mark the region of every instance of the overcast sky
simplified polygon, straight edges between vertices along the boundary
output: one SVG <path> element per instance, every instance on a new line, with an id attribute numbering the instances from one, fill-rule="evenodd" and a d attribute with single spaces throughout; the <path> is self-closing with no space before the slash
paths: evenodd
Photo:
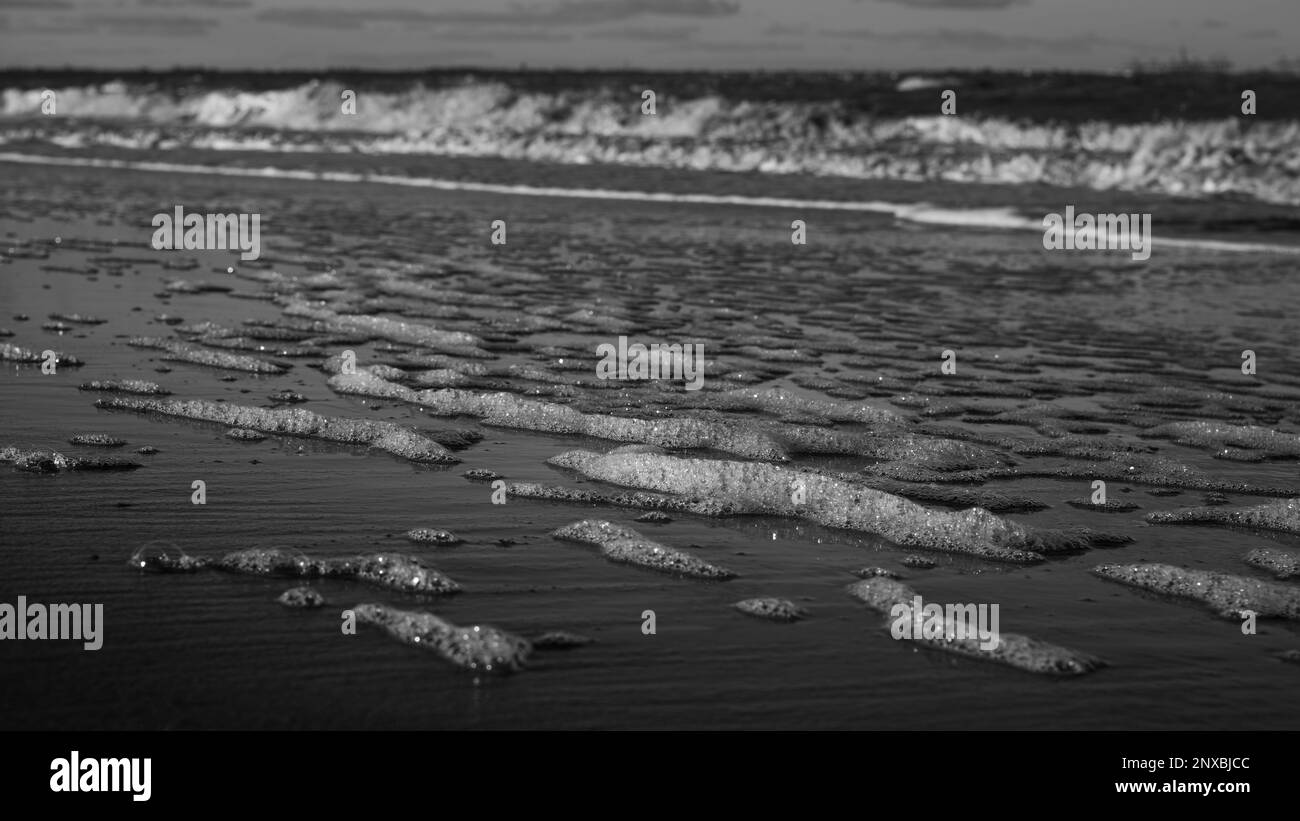
<path id="1" fill-rule="evenodd" d="M 13 67 L 169 68 L 177 65 L 231 68 L 321 68 L 335 66 L 392 69 L 449 66 L 773 69 L 1058 68 L 1109 70 L 1126 68 L 1133 60 L 1171 59 L 1183 48 L 1194 58 L 1226 57 L 1237 67 L 1267 66 L 1300 55 L 1300 0 L 423 0 L 0 0 L 0 66 Z"/>

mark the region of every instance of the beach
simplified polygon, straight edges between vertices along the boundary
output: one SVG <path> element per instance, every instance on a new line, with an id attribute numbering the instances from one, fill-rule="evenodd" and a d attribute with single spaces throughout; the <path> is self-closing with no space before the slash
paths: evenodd
<path id="1" fill-rule="evenodd" d="M 1298 496 L 1295 244 L 1289 204 L 1242 202 L 1235 227 L 1219 203 L 1154 192 L 1099 193 L 1065 188 L 857 180 L 513 161 L 182 151 L 144 156 L 102 148 L 60 150 L 7 146 L 31 160 L 6 162 L 0 264 L 1 343 L 74 355 L 82 366 L 4 362 L 0 446 L 129 461 L 134 470 L 35 472 L 0 463 L 5 592 L 35 600 L 104 603 L 102 649 L 64 642 L 0 642 L 0 699 L 4 729 L 257 728 L 1295 729 L 1296 620 L 1260 618 L 1257 635 L 1205 603 L 1124 585 L 1093 571 L 1101 565 L 1166 565 L 1294 586 L 1242 560 L 1253 549 L 1297 550 L 1295 534 L 1262 528 L 1149 523 L 1147 514 L 1201 507 L 1246 508 Z M 871 566 L 890 572 L 929 601 L 999 603 L 1002 628 L 1102 661 L 1079 675 L 1048 675 L 891 638 L 887 620 L 848 591 Z M 301 578 L 215 569 L 157 574 L 127 563 L 139 548 L 217 560 L 231 551 L 277 547 L 324 560 L 406 553 L 458 583 L 456 595 L 422 595 L 327 575 L 307 580 L 327 604 L 300 610 L 275 601 Z M 366 603 L 435 614 L 455 625 L 487 625 L 536 644 L 513 675 L 465 668 L 363 623 L 353 636 L 340 630 L 341 612 Z M 1140 264 L 1127 251 L 1045 251 L 1042 233 L 996 220 L 1098 206 L 1151 213 L 1157 244 Z M 154 250 L 150 218 L 183 205 L 189 212 L 261 214 L 261 257 L 242 261 L 237 251 Z M 702 390 L 668 380 L 599 380 L 597 347 L 620 339 L 704 345 Z M 601 520 L 735 574 L 725 579 L 695 578 L 611 559 L 606 548 L 553 535 L 582 520 Z M 154 382 L 170 393 L 141 401 L 234 405 L 265 438 L 231 439 L 230 424 L 128 406 L 134 395 L 80 386 L 125 378 Z M 854 504 L 787 508 L 745 465 L 758 463 Z M 354 421 L 339 436 L 285 433 L 287 422 L 256 409 Z M 758 596 L 786 599 L 806 612 L 790 624 L 752 617 L 732 605 Z M 904 497 L 923 507 L 922 525 L 861 524 Z M 493 189 L 403 184 L 373 175 L 452 180 L 450 168 Z M 697 506 L 611 497 L 636 492 L 665 499 L 689 479 Z M 439 444 L 412 458 L 383 422 Z M 411 543 L 403 535 L 418 527 L 451 531 L 460 544 Z M 1096 479 L 1131 510 L 1088 509 Z M 989 508 L 988 539 L 948 515 Z M 536 640 L 558 630 L 595 640 L 564 650 Z M 126 440 L 111 450 L 68 443 L 88 432 Z M 561 454 L 599 453 L 639 445 L 615 465 Z M 508 485 L 504 504 L 493 503 L 494 480 L 464 474 L 490 470 Z M 65 164 L 69 158 L 124 161 L 125 167 Z M 954 536 L 926 540 L 933 515 Z M 791 243 L 792 221 L 806 222 L 807 244 Z M 668 522 L 638 520 L 654 504 L 667 511 Z M 845 524 L 834 518 L 860 502 L 866 512 Z M 495 220 L 509 227 L 504 245 L 491 242 Z M 673 195 L 623 198 L 593 189 Z M 353 351 L 356 373 L 336 359 Z"/>

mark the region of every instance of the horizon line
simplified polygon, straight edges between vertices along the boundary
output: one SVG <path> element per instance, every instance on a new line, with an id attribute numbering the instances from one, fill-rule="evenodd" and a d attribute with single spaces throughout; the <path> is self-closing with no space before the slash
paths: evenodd
<path id="1" fill-rule="evenodd" d="M 70 73 L 133 74 L 210 73 L 217 74 L 320 74 L 355 72 L 378 74 L 402 74 L 452 72 L 621 74 L 625 73 L 738 75 L 749 74 L 866 75 L 917 75 L 1006 74 L 1019 75 L 1045 74 L 1111 76 L 1150 73 L 1176 73 L 1180 72 L 1225 75 L 1274 74 L 1283 75 L 1300 74 L 1300 66 L 1236 67 L 1204 61 L 1158 62 L 1105 69 L 1059 68 L 933 67 L 899 68 L 770 68 L 657 68 L 637 66 L 542 66 L 523 64 L 514 66 L 460 65 L 439 65 L 404 68 L 371 68 L 363 66 L 285 67 L 276 68 L 181 65 L 165 67 L 26 66 L 0 66 L 0 74 Z"/>

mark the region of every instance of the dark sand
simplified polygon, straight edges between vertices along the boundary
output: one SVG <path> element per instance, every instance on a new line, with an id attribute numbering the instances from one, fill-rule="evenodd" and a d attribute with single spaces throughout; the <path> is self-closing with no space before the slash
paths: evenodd
<path id="1" fill-rule="evenodd" d="M 87 653 L 75 642 L 0 642 L 0 728 L 885 728 L 1300 729 L 1296 669 L 1274 655 L 1300 646 L 1295 622 L 1261 621 L 1257 636 L 1197 605 L 1127 588 L 1089 572 L 1100 563 L 1163 563 L 1271 580 L 1241 559 L 1251 548 L 1296 547 L 1296 536 L 1237 528 L 1148 526 L 1145 514 L 1204 504 L 1199 489 L 1152 497 L 1160 485 L 1108 481 L 1108 498 L 1137 502 L 1134 512 L 1098 513 L 1066 504 L 1090 495 L 1090 460 L 1062 454 L 1062 432 L 1102 450 L 1122 446 L 1198 469 L 1211 479 L 1273 489 L 1300 486 L 1294 460 L 1238 461 L 1144 434 L 1155 424 L 1193 418 L 1300 431 L 1295 257 L 1160 249 L 1143 265 L 1122 254 L 1045 254 L 1039 234 L 921 226 L 871 214 L 528 198 L 358 185 L 4 165 L 6 197 L 0 211 L 0 326 L 15 332 L 5 343 L 70 352 L 87 364 L 43 376 L 38 366 L 4 363 L 0 397 L 0 444 L 134 458 L 144 466 L 131 472 L 32 474 L 0 463 L 0 599 L 105 603 L 104 649 Z M 492 506 L 490 485 L 464 478 L 465 469 L 493 470 L 510 480 L 618 492 L 545 463 L 569 449 L 611 450 L 618 442 L 482 425 L 478 419 L 429 417 L 407 403 L 336 395 L 315 357 L 244 350 L 227 351 L 293 365 L 284 375 L 264 376 L 163 360 L 161 351 L 128 346 L 131 336 L 172 337 L 190 323 L 286 322 L 270 295 L 295 295 L 480 336 L 492 357 L 465 390 L 512 390 L 594 413 L 688 415 L 766 425 L 779 414 L 713 407 L 712 388 L 779 385 L 812 399 L 872 403 L 908 417 L 908 431 L 976 436 L 1009 462 L 1031 470 L 1074 466 L 1083 474 L 990 481 L 983 489 L 1044 502 L 1048 509 L 1005 517 L 1037 528 L 1087 527 L 1133 537 L 1128 545 L 1063 555 L 1026 567 L 933 552 L 934 570 L 904 569 L 905 550 L 877 537 L 780 516 L 710 517 L 674 512 L 670 524 L 637 522 L 641 509 L 518 499 Z M 485 435 L 450 466 L 427 466 L 357 446 L 273 435 L 258 443 L 227 438 L 225 425 L 97 409 L 84 381 L 130 378 L 156 381 L 178 398 L 272 407 L 271 394 L 288 388 L 309 399 L 297 406 L 325 416 L 388 420 L 433 432 L 469 428 Z M 1002 629 L 1101 657 L 1106 668 L 1065 681 L 894 642 L 880 618 L 844 592 L 864 564 L 900 571 L 928 601 L 1000 603 Z M 300 611 L 275 600 L 300 580 L 216 573 L 144 574 L 125 565 L 136 548 L 158 539 L 207 558 L 250 547 L 295 547 L 312 556 L 410 552 L 464 586 L 462 594 L 435 601 L 331 579 L 312 582 L 329 604 Z M 569 651 L 535 650 L 522 673 L 479 677 L 366 628 L 341 636 L 339 610 L 363 601 L 434 612 L 455 625 L 487 624 L 527 638 L 562 629 L 597 640 Z M 593 347 L 622 333 L 665 342 L 702 342 L 733 380 L 711 376 L 698 396 L 672 386 L 596 383 Z M 261 212 L 263 260 L 251 265 L 226 252 L 156 252 L 148 246 L 151 216 L 180 204 L 194 210 Z M 604 519 L 738 573 L 726 583 L 683 579 L 603 559 L 594 547 L 553 539 L 550 532 L 583 519 Z M 789 625 L 743 615 L 732 604 L 755 597 L 788 598 L 808 615 Z M 865 455 L 794 455 L 791 465 L 855 472 L 879 462 Z M 362 364 L 405 365 L 380 341 L 322 346 L 332 355 L 351 346 Z M 92 314 L 108 321 L 59 334 L 40 329 L 50 313 Z M 447 529 L 465 541 L 455 547 L 412 545 L 402 535 L 415 528 Z M 1037 428 L 994 414 L 1046 403 L 1077 412 L 1074 418 L 1033 413 Z M 130 443 L 112 451 L 68 444 L 79 433 L 107 433 Z M 172 280 L 212 283 L 231 292 L 168 293 Z M 543 368 L 549 382 L 495 372 L 513 364 Z M 790 246 L 790 220 L 809 220 L 809 246 Z M 393 282 L 445 290 L 428 299 L 393 292 Z M 508 246 L 488 244 L 491 220 L 509 221 Z M 957 350 L 958 376 L 940 377 L 939 352 Z M 634 188 L 653 187 L 655 172 L 620 171 Z M 1259 375 L 1240 374 L 1241 350 L 1257 351 Z M 1228 492 L 1232 507 L 1257 505 L 1274 497 Z M 207 482 L 207 506 L 190 504 L 193 480 Z M 641 634 L 641 613 L 656 611 L 658 635 Z M 811 412 L 797 422 L 830 424 Z"/>

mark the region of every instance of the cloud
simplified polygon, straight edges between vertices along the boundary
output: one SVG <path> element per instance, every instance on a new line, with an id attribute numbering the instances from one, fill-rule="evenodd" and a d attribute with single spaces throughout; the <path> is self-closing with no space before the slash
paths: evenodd
<path id="1" fill-rule="evenodd" d="M 772 23 L 763 30 L 763 34 L 769 36 L 776 36 L 799 35 L 806 33 L 809 26 L 805 23 L 794 24 Z"/>
<path id="2" fill-rule="evenodd" d="M 165 16 L 153 14 L 141 15 L 120 15 L 93 14 L 79 16 L 78 21 L 94 27 L 98 31 L 104 31 L 119 35 L 128 35 L 155 36 L 161 35 L 187 37 L 205 35 L 213 28 L 217 27 L 221 24 L 214 19 L 185 16 Z"/>
<path id="3" fill-rule="evenodd" d="M 569 41 L 573 39 L 572 33 L 541 29 L 461 28 L 432 33 L 422 33 L 422 36 L 442 40 L 473 41 L 511 41 L 546 42 Z"/>
<path id="4" fill-rule="evenodd" d="M 338 65 L 345 67 L 363 67 L 367 69 L 419 69 L 434 66 L 441 66 L 451 61 L 489 61 L 492 56 L 491 51 L 471 48 L 458 48 L 454 49 L 438 49 L 378 54 L 370 52 L 346 52 L 336 55 Z"/>
<path id="5" fill-rule="evenodd" d="M 632 26 L 620 28 L 595 30 L 587 32 L 585 36 L 604 39 L 619 39 L 653 41 L 688 40 L 692 38 L 699 31 L 697 27 L 689 25 L 677 26 Z"/>
<path id="6" fill-rule="evenodd" d="M 249 8 L 253 5 L 251 0 L 136 0 L 140 6 L 151 7 L 175 8 L 182 7 L 197 7 L 207 9 L 238 9 Z"/>
<path id="7" fill-rule="evenodd" d="M 390 9 L 367 12 L 306 9 L 293 9 L 282 14 L 279 10 L 260 13 L 257 18 L 265 21 L 338 30 L 355 30 L 369 23 L 377 25 L 397 25 L 402 27 L 444 25 L 444 23 L 430 20 L 427 13 L 417 10 Z M 572 40 L 572 34 L 539 27 L 510 28 L 486 25 L 482 22 L 457 21 L 452 28 L 434 32 L 421 31 L 422 36 L 437 39 L 555 42 Z"/>
<path id="8" fill-rule="evenodd" d="M 863 29 L 822 30 L 821 35 L 840 38 L 847 38 L 884 43 L 909 43 L 922 46 L 972 50 L 1047 50 L 1079 53 L 1091 51 L 1095 46 L 1119 46 L 1132 44 L 1104 38 L 1094 33 L 1080 34 L 1060 38 L 1007 34 L 978 30 L 962 30 L 942 29 L 930 31 L 879 32 Z"/>
<path id="9" fill-rule="evenodd" d="M 69 19 L 55 19 L 55 20 L 36 22 L 26 22 L 13 28 L 14 31 L 24 34 L 42 34 L 57 35 L 80 34 L 92 34 L 99 30 L 95 25 L 84 21 Z"/>
<path id="10" fill-rule="evenodd" d="M 148 14 L 62 14 L 40 19 L 26 18 L 11 26 L 11 30 L 25 34 L 39 34 L 56 36 L 103 33 L 119 36 L 168 37 L 201 37 L 221 25 L 220 21 L 201 17 Z"/>
<path id="11" fill-rule="evenodd" d="M 801 51 L 805 48 L 802 43 L 783 41 L 768 40 L 751 42 L 733 41 L 707 41 L 683 42 L 674 44 L 670 48 L 678 51 L 686 49 L 699 52 L 751 53 L 760 55 L 772 51 Z"/>
<path id="12" fill-rule="evenodd" d="M 428 13 L 416 10 L 390 9 L 374 9 L 367 11 L 295 8 L 291 9 L 273 9 L 256 14 L 257 19 L 267 22 L 301 26 L 309 26 L 347 30 L 360 28 L 369 23 L 395 22 L 416 24 L 430 22 Z"/>
<path id="13" fill-rule="evenodd" d="M 606 22 L 650 15 L 705 18 L 727 17 L 739 13 L 739 4 L 733 0 L 566 0 L 549 11 L 541 12 L 542 16 L 558 24 L 581 24 L 593 22 Z"/>
<path id="14" fill-rule="evenodd" d="M 18 10 L 23 9 L 43 10 L 58 9 L 68 9 L 73 7 L 73 4 L 67 0 L 0 0 L 0 9 Z"/>
<path id="15" fill-rule="evenodd" d="M 725 17 L 737 14 L 740 6 L 734 0 L 564 0 L 549 6 L 516 7 L 502 12 L 468 11 L 427 11 L 415 9 L 378 8 L 362 10 L 334 10 L 307 8 L 274 9 L 261 12 L 256 17 L 269 22 L 343 29 L 360 28 L 369 23 L 436 24 L 517 25 L 522 23 L 543 26 L 581 25 L 624 21 L 645 16 L 665 16 L 707 18 Z"/>
<path id="16" fill-rule="evenodd" d="M 1006 8 L 1011 6 L 1028 4 L 1031 0 L 878 0 L 878 2 L 887 2 L 916 8 L 929 9 L 962 10 L 993 10 Z"/>

